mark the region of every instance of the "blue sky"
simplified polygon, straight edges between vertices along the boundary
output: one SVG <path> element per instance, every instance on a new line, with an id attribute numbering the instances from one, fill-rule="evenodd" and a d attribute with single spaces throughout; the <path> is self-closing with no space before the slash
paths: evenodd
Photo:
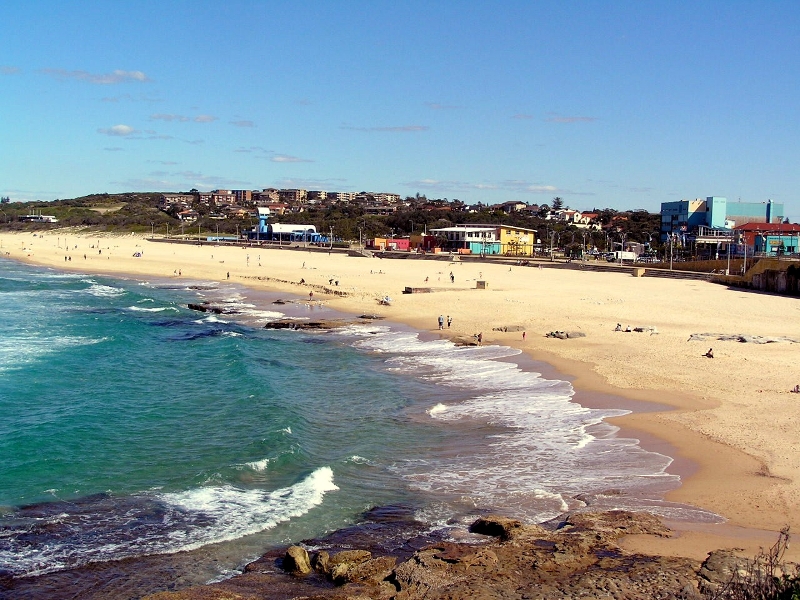
<path id="1" fill-rule="evenodd" d="M 659 209 L 661 202 L 714 195 L 751 202 L 782 201 L 791 220 L 800 222 L 800 117 L 800 2 L 488 2 L 346 2 L 137 1 L 65 2 L 6 0 L 0 10 L 0 194 L 19 201 L 67 198 L 96 192 L 255 189 L 273 187 L 388 192 L 489 203 L 513 200 L 540 204 L 560 195 L 571 208 Z"/>

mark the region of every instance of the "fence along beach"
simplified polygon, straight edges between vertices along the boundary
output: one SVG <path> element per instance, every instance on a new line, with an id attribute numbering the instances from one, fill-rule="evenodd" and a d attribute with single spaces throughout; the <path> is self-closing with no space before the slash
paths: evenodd
<path id="1" fill-rule="evenodd" d="M 668 500 L 694 505 L 725 517 L 725 524 L 679 524 L 679 535 L 666 539 L 630 538 L 629 548 L 646 547 L 652 552 L 700 557 L 713 548 L 733 546 L 752 551 L 773 542 L 781 526 L 797 527 L 800 517 L 794 508 L 800 489 L 800 427 L 798 421 L 798 395 L 790 392 L 800 381 L 796 368 L 800 335 L 796 299 L 736 290 L 702 281 L 631 277 L 623 274 L 434 260 L 386 260 L 293 248 L 238 247 L 157 242 L 135 235 L 115 235 L 54 230 L 43 233 L 2 233 L 0 251 L 7 258 L 67 270 L 138 278 L 163 277 L 232 282 L 307 298 L 351 314 L 375 313 L 430 334 L 469 339 L 481 333 L 483 346 L 497 344 L 517 348 L 568 376 L 577 390 L 591 397 L 612 394 L 640 402 L 674 407 L 672 411 L 639 411 L 612 421 L 656 450 L 667 448 L 682 476 L 682 485 L 667 495 Z M 566 339 L 545 336 L 551 331 L 578 331 L 586 336 Z M 452 325 L 439 333 L 437 319 L 440 313 L 452 317 Z M 433 293 L 401 294 L 404 287 L 429 287 Z M 386 296 L 393 298 L 390 306 L 378 304 Z M 487 281 L 486 289 L 478 289 L 477 280 Z M 713 359 L 702 356 L 713 346 Z"/>

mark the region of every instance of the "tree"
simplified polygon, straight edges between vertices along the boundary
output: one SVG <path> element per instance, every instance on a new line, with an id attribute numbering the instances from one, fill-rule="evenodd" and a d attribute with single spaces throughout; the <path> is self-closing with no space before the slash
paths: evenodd
<path id="1" fill-rule="evenodd" d="M 552 203 L 552 210 L 556 211 L 562 209 L 563 207 L 563 199 L 560 197 L 554 197 Z"/>

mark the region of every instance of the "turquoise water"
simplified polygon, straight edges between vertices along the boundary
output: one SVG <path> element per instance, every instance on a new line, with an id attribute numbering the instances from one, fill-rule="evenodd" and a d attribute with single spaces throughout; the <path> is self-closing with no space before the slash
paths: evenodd
<path id="1" fill-rule="evenodd" d="M 264 322 L 281 317 L 326 316 L 325 310 L 299 302 L 275 306 L 270 295 L 221 284 L 179 280 L 141 282 L 62 273 L 0 260 L 0 569 L 16 575 L 42 574 L 104 560 L 194 549 L 222 543 L 233 558 L 210 569 L 222 573 L 273 545 L 349 525 L 371 506 L 402 503 L 415 507 L 418 517 L 437 527 L 455 515 L 466 520 L 482 510 L 501 510 L 538 522 L 581 507 L 644 508 L 673 517 L 706 518 L 701 512 L 664 503 L 659 495 L 680 482 L 666 471 L 671 459 L 639 448 L 636 440 L 620 439 L 603 419 L 623 411 L 587 409 L 573 401 L 569 382 L 546 380 L 511 363 L 516 351 L 505 347 L 459 348 L 443 340 L 426 341 L 408 329 L 378 322 L 319 333 L 264 330 Z M 200 300 L 223 304 L 236 314 L 211 316 L 189 310 L 186 304 Z"/>

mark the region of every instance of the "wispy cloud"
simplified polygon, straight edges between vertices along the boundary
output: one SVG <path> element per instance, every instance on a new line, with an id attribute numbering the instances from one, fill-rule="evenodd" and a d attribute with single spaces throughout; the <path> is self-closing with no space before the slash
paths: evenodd
<path id="1" fill-rule="evenodd" d="M 114 152 L 122 151 L 125 150 L 121 147 L 105 147 L 104 149 L 105 151 Z"/>
<path id="2" fill-rule="evenodd" d="M 272 151 L 260 146 L 252 146 L 248 147 L 241 147 L 233 151 L 235 152 L 240 153 L 272 153 Z"/>
<path id="3" fill-rule="evenodd" d="M 518 113 L 514 115 L 510 118 L 521 120 L 529 120 L 534 118 L 534 116 L 529 114 L 519 113 Z"/>
<path id="4" fill-rule="evenodd" d="M 554 114 L 546 119 L 547 122 L 560 123 L 571 123 L 588 122 L 592 122 L 598 120 L 596 117 L 582 116 L 568 116 L 556 115 Z"/>
<path id="5" fill-rule="evenodd" d="M 396 132 L 400 133 L 413 132 L 422 132 L 430 130 L 428 126 L 420 125 L 391 126 L 373 127 L 360 127 L 345 125 L 341 125 L 340 129 L 365 132 L 389 132 L 393 133 Z"/>
<path id="6" fill-rule="evenodd" d="M 453 180 L 440 180 L 428 178 L 407 182 L 403 185 L 413 188 L 427 190 L 434 190 L 438 193 L 445 194 L 480 191 L 508 191 L 517 194 L 528 194 L 537 195 L 541 194 L 552 195 L 591 195 L 583 193 L 562 189 L 557 186 L 521 180 L 506 180 L 494 182 L 469 182 Z"/>
<path id="7" fill-rule="evenodd" d="M 11 75 L 18 74 L 20 73 L 20 69 L 16 67 L 10 66 L 0 66 L 0 75 Z"/>
<path id="8" fill-rule="evenodd" d="M 239 188 L 246 189 L 254 186 L 251 182 L 229 179 L 221 176 L 209 175 L 193 171 L 168 172 L 164 171 L 155 171 L 142 178 L 133 178 L 122 181 L 113 181 L 109 183 L 128 189 L 150 190 L 157 191 L 182 190 L 194 188 L 201 189 Z"/>
<path id="9" fill-rule="evenodd" d="M 186 122 L 190 120 L 190 118 L 182 115 L 170 114 L 166 114 L 161 113 L 150 115 L 150 120 L 157 120 L 169 122 L 177 121 L 180 122 Z"/>
<path id="10" fill-rule="evenodd" d="M 250 120 L 239 120 L 235 121 L 229 121 L 230 124 L 238 127 L 249 128 L 255 128 L 256 124 Z"/>
<path id="11" fill-rule="evenodd" d="M 153 164 L 159 164 L 167 166 L 174 165 L 176 165 L 181 164 L 175 161 L 149 160 L 146 162 Z"/>
<path id="12" fill-rule="evenodd" d="M 347 180 L 340 178 L 314 179 L 292 178 L 285 178 L 275 182 L 274 185 L 281 188 L 293 189 L 329 190 L 333 189 L 341 191 L 348 191 Z"/>
<path id="13" fill-rule="evenodd" d="M 249 147 L 240 147 L 234 150 L 234 152 L 241 153 L 251 153 L 257 156 L 255 158 L 263 159 L 265 158 L 271 162 L 282 163 L 311 163 L 316 161 L 311 159 L 299 157 L 282 153 L 278 153 L 260 146 L 251 146 Z"/>
<path id="14" fill-rule="evenodd" d="M 273 156 L 268 159 L 273 162 L 284 163 L 309 163 L 314 161 L 309 159 L 305 159 L 289 155 L 277 154 Z"/>
<path id="15" fill-rule="evenodd" d="M 120 124 L 107 128 L 103 128 L 97 129 L 97 132 L 105 135 L 121 137 L 129 136 L 138 132 L 131 126 Z"/>
<path id="16" fill-rule="evenodd" d="M 217 117 L 210 115 L 200 115 L 193 117 L 189 117 L 184 115 L 159 113 L 150 115 L 150 120 L 156 120 L 168 122 L 188 122 L 207 123 L 212 122 L 218 119 Z"/>
<path id="17" fill-rule="evenodd" d="M 444 104 L 431 102 L 426 102 L 425 105 L 434 110 L 457 110 L 462 108 L 461 106 Z"/>
<path id="18" fill-rule="evenodd" d="M 103 97 L 100 101 L 108 103 L 117 103 L 121 101 L 140 102 L 150 102 L 152 103 L 164 101 L 160 98 L 151 96 L 141 95 L 121 94 L 121 95 L 110 97 Z"/>
<path id="19" fill-rule="evenodd" d="M 90 73 L 86 71 L 80 70 L 69 71 L 61 69 L 40 69 L 40 73 L 53 77 L 60 80 L 72 80 L 83 81 L 94 84 L 105 85 L 109 85 L 130 82 L 150 82 L 149 78 L 141 71 L 133 71 L 115 70 L 111 73 L 101 74 Z"/>

